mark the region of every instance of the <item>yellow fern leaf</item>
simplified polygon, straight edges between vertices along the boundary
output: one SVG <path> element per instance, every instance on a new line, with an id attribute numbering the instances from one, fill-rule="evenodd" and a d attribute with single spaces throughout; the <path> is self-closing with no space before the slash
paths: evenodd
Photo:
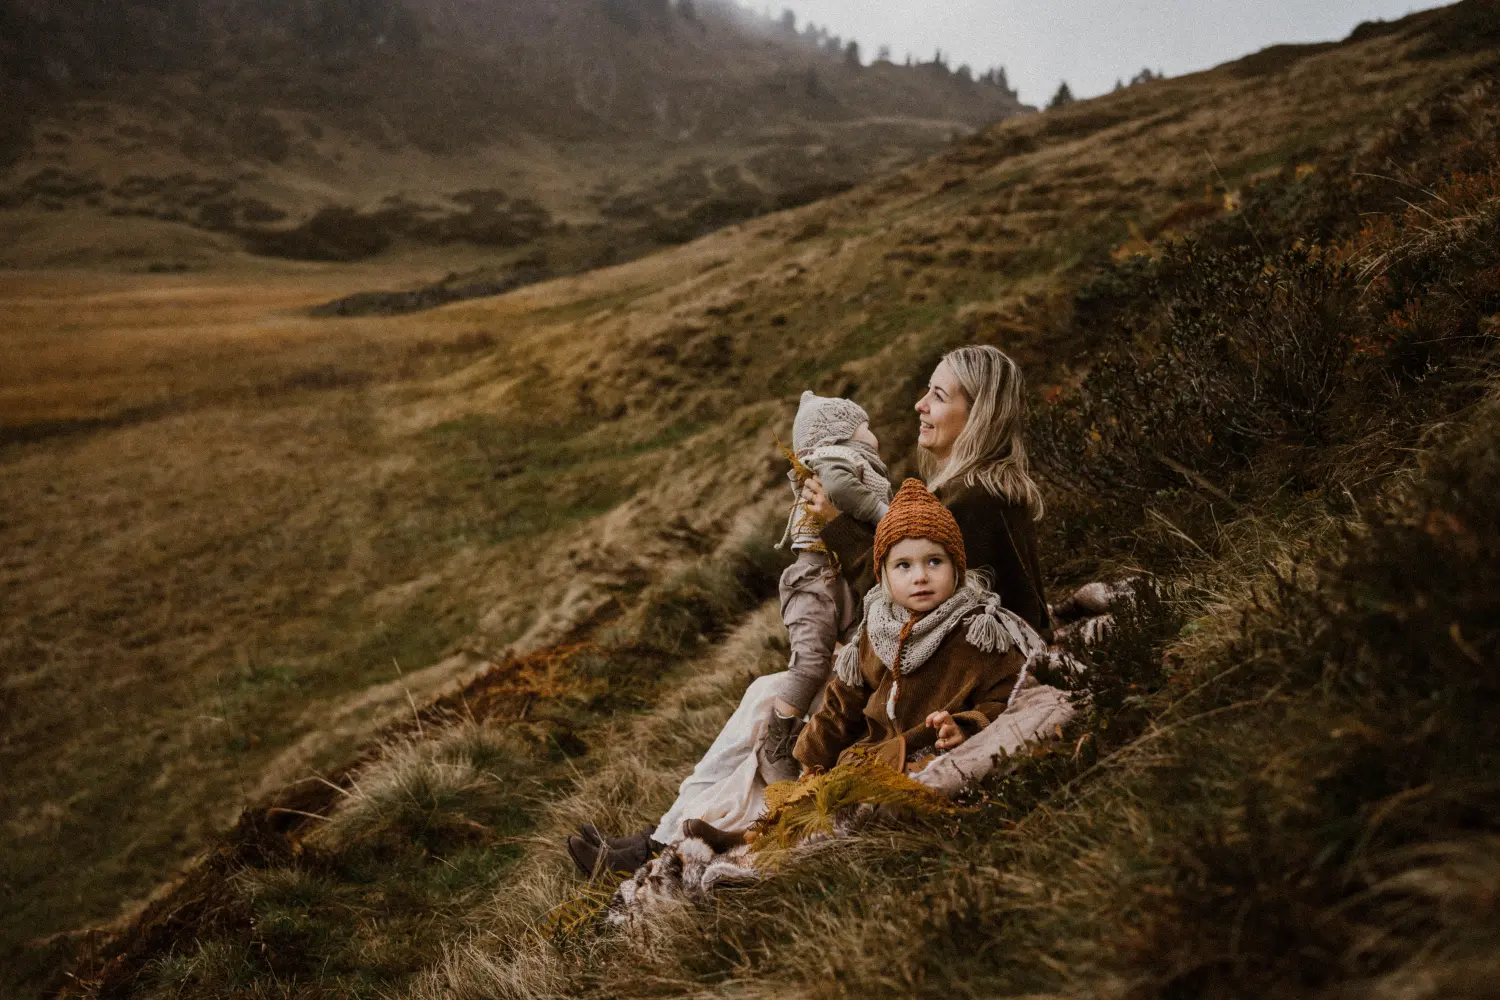
<path id="1" fill-rule="evenodd" d="M 753 849 L 758 856 L 791 847 L 815 835 L 833 833 L 835 819 L 841 810 L 864 804 L 889 807 L 917 816 L 933 817 L 958 814 L 963 810 L 939 794 L 914 781 L 873 756 L 861 755 L 826 772 L 806 775 L 797 782 L 784 782 L 768 787 L 766 793 L 767 809 L 755 827 Z"/>

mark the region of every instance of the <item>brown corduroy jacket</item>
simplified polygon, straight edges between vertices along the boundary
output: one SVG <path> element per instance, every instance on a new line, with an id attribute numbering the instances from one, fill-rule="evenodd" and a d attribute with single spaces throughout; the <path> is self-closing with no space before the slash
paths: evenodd
<path id="1" fill-rule="evenodd" d="M 999 596 L 1003 606 L 1017 614 L 1045 638 L 1050 638 L 1051 625 L 1041 580 L 1032 508 L 992 495 L 981 486 L 948 485 L 936 494 L 954 516 L 962 532 L 968 569 L 984 568 L 992 575 L 992 587 Z M 871 555 L 875 527 L 842 514 L 824 527 L 821 535 L 826 547 L 838 558 L 841 569 L 857 593 L 864 594 L 874 583 Z"/>
<path id="2" fill-rule="evenodd" d="M 804 766 L 832 768 L 853 751 L 871 752 L 897 770 L 906 771 L 912 758 L 931 753 L 938 733 L 924 725 L 930 713 L 947 710 L 970 737 L 1003 713 L 1026 659 L 1016 648 L 1003 653 L 982 652 L 967 641 L 963 624 L 955 627 L 924 664 L 900 678 L 894 718 L 886 711 L 894 676 L 877 657 L 867 638 L 860 639 L 859 665 L 864 687 L 848 686 L 835 675 L 827 682 L 824 705 L 804 728 L 793 753 Z"/>

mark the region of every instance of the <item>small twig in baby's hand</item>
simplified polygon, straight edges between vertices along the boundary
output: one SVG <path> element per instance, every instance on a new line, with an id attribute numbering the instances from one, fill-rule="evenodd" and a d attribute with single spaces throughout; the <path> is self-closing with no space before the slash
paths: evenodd
<path id="1" fill-rule="evenodd" d="M 778 435 L 773 435 L 777 445 L 796 473 L 801 482 L 816 477 L 816 473 L 801 461 L 793 450 L 782 442 Z"/>

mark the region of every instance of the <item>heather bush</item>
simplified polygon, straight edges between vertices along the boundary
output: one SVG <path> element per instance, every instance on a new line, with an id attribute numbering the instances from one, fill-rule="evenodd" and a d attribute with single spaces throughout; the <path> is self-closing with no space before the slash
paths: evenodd
<path id="1" fill-rule="evenodd" d="M 1032 434 L 1039 467 L 1054 492 L 1051 558 L 1070 579 L 1096 572 L 1102 556 L 1129 540 L 1132 560 L 1165 573 L 1186 557 L 1219 556 L 1223 521 L 1309 494 L 1355 502 L 1417 442 L 1421 427 L 1474 403 L 1495 340 L 1500 296 L 1500 110 L 1492 80 L 1465 83 L 1406 113 L 1364 146 L 1330 151 L 1315 163 L 1294 164 L 1240 192 L 1238 209 L 1147 256 L 1127 257 L 1098 270 L 1075 294 L 1069 325 L 1113 346 L 1071 387 L 1056 388 L 1036 412 Z"/>
<path id="2" fill-rule="evenodd" d="M 1177 860 L 1153 871 L 1135 927 L 1142 936 L 1117 956 L 1140 997 L 1311 996 L 1339 981 L 1364 983 L 1373 995 L 1469 995 L 1493 974 L 1494 909 L 1480 901 L 1500 887 L 1500 872 L 1491 861 L 1500 833 L 1500 673 L 1500 525 L 1493 498 L 1500 485 L 1496 406 L 1490 404 L 1464 439 L 1429 462 L 1426 479 L 1413 495 L 1350 534 L 1342 560 L 1323 567 L 1314 586 L 1282 579 L 1254 614 L 1245 639 L 1228 649 L 1216 669 L 1241 671 L 1204 708 L 1259 694 L 1260 753 L 1248 742 L 1232 754 L 1245 767 L 1240 785 L 1215 811 L 1216 823 L 1181 829 L 1161 851 Z M 1402 992 L 1425 979 L 1427 990 Z"/>
<path id="3" fill-rule="evenodd" d="M 1328 262 L 1316 251 L 1295 248 L 1268 260 L 1244 250 L 1215 251 L 1187 241 L 1170 247 L 1152 270 L 1137 273 L 1136 296 L 1158 303 L 1137 337 L 1155 336 L 1141 347 L 1109 355 L 1096 364 L 1076 394 L 1042 411 L 1034 432 L 1037 451 L 1052 481 L 1079 489 L 1130 491 L 1144 496 L 1175 485 L 1184 477 L 1218 495 L 1227 495 L 1234 474 L 1270 442 L 1316 444 L 1327 438 L 1329 413 L 1345 379 L 1356 336 L 1355 284 L 1348 266 Z"/>

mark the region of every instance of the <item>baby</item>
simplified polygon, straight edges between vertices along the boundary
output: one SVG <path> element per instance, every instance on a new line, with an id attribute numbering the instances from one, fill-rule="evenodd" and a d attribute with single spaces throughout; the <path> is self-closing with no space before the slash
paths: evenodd
<path id="1" fill-rule="evenodd" d="M 839 655 L 825 693 L 825 703 L 806 726 L 795 748 L 795 757 L 808 768 L 831 768 L 854 752 L 870 754 L 903 772 L 919 771 L 936 753 L 953 749 L 990 724 L 1006 709 L 1012 693 L 1024 678 L 1028 650 L 1041 646 L 1032 629 L 973 578 L 967 578 L 963 537 L 950 511 L 917 479 L 906 479 L 877 528 L 874 546 L 875 571 L 879 585 L 866 595 L 863 623 Z"/>
<path id="2" fill-rule="evenodd" d="M 792 752 L 808 708 L 829 677 L 835 644 L 856 621 L 858 601 L 849 585 L 832 565 L 821 539 L 822 524 L 801 499 L 801 486 L 811 474 L 819 477 L 833 505 L 867 523 L 877 523 L 887 511 L 891 489 L 887 471 L 877 452 L 878 441 L 870 430 L 868 414 L 848 399 L 823 397 L 804 391 L 793 426 L 794 466 L 789 473 L 794 500 L 780 548 L 789 543 L 796 557 L 780 578 L 779 590 L 783 620 L 787 628 L 791 651 L 786 680 L 772 707 L 766 735 L 757 750 L 760 772 L 766 784 L 797 778 L 801 769 Z"/>

